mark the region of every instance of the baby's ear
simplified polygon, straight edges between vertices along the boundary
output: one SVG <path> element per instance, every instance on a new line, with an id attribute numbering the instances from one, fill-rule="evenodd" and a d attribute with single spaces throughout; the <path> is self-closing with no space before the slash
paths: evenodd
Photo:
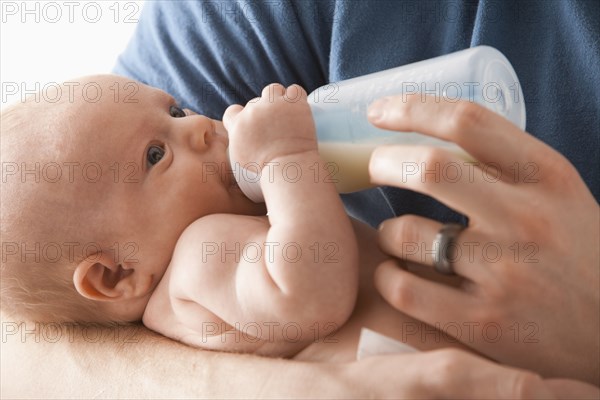
<path id="1" fill-rule="evenodd" d="M 152 275 L 143 274 L 137 264 L 124 264 L 118 263 L 109 255 L 102 252 L 98 252 L 89 256 L 77 265 L 74 272 L 73 279 L 76 290 L 83 296 L 90 299 L 98 301 L 116 301 L 132 299 L 147 295 L 152 289 Z"/>

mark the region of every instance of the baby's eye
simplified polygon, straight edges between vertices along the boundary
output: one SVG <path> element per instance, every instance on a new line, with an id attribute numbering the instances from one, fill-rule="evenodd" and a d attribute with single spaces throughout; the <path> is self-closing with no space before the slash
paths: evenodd
<path id="1" fill-rule="evenodd" d="M 148 166 L 152 166 L 156 164 L 162 159 L 165 154 L 165 149 L 161 146 L 157 145 L 153 145 L 148 148 L 147 153 L 147 160 Z"/>
<path id="2" fill-rule="evenodd" d="M 177 118 L 181 118 L 186 116 L 186 113 L 180 107 L 176 106 L 170 106 L 169 112 L 171 117 Z"/>

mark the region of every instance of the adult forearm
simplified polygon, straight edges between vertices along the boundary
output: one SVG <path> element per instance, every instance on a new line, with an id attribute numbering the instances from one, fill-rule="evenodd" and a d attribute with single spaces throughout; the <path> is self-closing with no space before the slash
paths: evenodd
<path id="1" fill-rule="evenodd" d="M 109 328 L 95 328 L 68 325 L 59 330 L 55 324 L 33 327 L 3 320 L 1 356 L 1 398 L 212 398 L 500 398 L 552 398 L 549 388 L 537 375 L 497 365 L 470 354 L 455 350 L 383 356 L 348 364 L 312 363 L 206 351 L 192 348 L 159 336 L 140 326 Z M 554 382 L 554 390 L 566 393 L 575 398 L 597 398 L 598 389 L 575 381 Z"/>
<path id="2" fill-rule="evenodd" d="M 105 328 L 64 325 L 61 331 L 56 330 L 57 325 L 38 326 L 38 333 L 33 333 L 34 324 L 19 325 L 11 322 L 3 322 L 1 398 L 241 398 L 290 397 L 352 397 L 336 374 L 340 367 L 332 364 L 311 364 L 279 359 L 270 359 L 254 356 L 212 352 L 195 349 L 161 337 L 140 326 Z"/>

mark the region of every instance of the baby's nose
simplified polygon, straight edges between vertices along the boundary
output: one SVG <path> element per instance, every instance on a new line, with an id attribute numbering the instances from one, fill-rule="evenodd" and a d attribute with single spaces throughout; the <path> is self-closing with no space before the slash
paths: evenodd
<path id="1" fill-rule="evenodd" d="M 205 129 L 192 129 L 188 135 L 188 141 L 191 148 L 196 151 L 201 151 L 207 148 L 210 139 L 209 138 L 210 133 Z"/>
<path id="2" fill-rule="evenodd" d="M 213 126 L 207 118 L 200 116 L 186 116 L 185 135 L 184 135 L 188 145 L 195 151 L 202 151 L 210 145 Z"/>

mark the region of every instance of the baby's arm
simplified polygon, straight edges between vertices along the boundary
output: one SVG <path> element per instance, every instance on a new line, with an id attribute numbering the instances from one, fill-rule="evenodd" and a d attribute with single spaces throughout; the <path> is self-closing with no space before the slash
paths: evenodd
<path id="1" fill-rule="evenodd" d="M 230 135 L 230 152 L 236 152 L 235 159 L 250 163 L 264 165 L 261 176 L 261 184 L 269 213 L 268 218 L 230 215 L 212 215 L 198 220 L 185 231 L 178 244 L 170 269 L 170 278 L 164 279 L 154 297 L 159 298 L 161 292 L 169 291 L 170 305 L 152 318 L 151 308 L 159 309 L 157 301 L 152 302 L 143 320 L 149 327 L 169 336 L 207 348 L 223 350 L 248 351 L 275 355 L 290 354 L 342 325 L 353 311 L 358 285 L 358 252 L 352 227 L 333 184 L 324 179 L 326 169 L 318 154 L 313 122 L 304 91 L 295 86 L 287 90 L 278 85 L 271 85 L 263 90 L 263 97 L 249 103 L 244 110 L 229 108 L 224 119 Z M 169 323 L 162 316 L 171 311 L 178 317 Z M 243 329 L 241 336 L 223 330 Z"/>
<path id="2" fill-rule="evenodd" d="M 239 162 L 242 166 L 260 164 L 265 166 L 261 172 L 261 185 L 268 211 L 268 230 L 264 241 L 275 244 L 272 259 L 265 259 L 265 266 L 271 284 L 278 298 L 277 305 L 288 311 L 289 317 L 313 326 L 318 316 L 328 316 L 328 322 L 344 322 L 352 311 L 358 287 L 358 251 L 352 226 L 324 162 L 319 156 L 313 120 L 304 90 L 295 84 L 286 90 L 283 86 L 275 84 L 265 88 L 260 99 L 252 100 L 243 110 L 238 106 L 232 106 L 225 112 L 224 123 L 230 134 L 230 151 L 233 159 Z"/>

